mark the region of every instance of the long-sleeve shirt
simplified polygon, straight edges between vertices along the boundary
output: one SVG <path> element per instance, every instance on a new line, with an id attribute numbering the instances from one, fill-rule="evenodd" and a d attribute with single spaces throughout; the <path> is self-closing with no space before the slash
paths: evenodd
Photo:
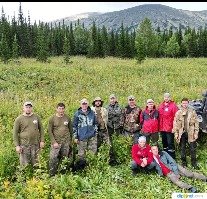
<path id="1" fill-rule="evenodd" d="M 67 115 L 65 114 L 61 117 L 59 117 L 56 115 L 51 116 L 50 120 L 49 118 L 48 131 L 50 137 L 51 143 L 52 144 L 56 143 L 60 144 L 66 142 L 68 142 L 72 140 L 72 123 L 70 117 Z"/>
<path id="2" fill-rule="evenodd" d="M 37 114 L 33 113 L 31 116 L 27 116 L 23 115 L 18 116 L 15 120 L 13 130 L 13 138 L 15 146 L 39 144 L 40 142 L 44 142 L 44 129 L 40 118 Z"/>

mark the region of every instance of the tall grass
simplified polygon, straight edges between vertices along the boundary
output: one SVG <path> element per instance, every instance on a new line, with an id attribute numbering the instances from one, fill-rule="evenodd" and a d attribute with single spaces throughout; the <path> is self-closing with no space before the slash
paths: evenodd
<path id="1" fill-rule="evenodd" d="M 48 121 L 50 116 L 55 113 L 55 107 L 57 103 L 61 101 L 66 104 L 66 112 L 73 120 L 73 115 L 79 107 L 79 101 L 85 97 L 89 99 L 90 105 L 96 96 L 100 96 L 104 101 L 104 107 L 109 101 L 109 94 L 114 93 L 118 98 L 118 102 L 124 107 L 127 103 L 127 97 L 132 94 L 136 97 L 136 103 L 143 109 L 148 98 L 154 99 L 157 106 L 162 102 L 164 93 L 169 92 L 173 100 L 178 104 L 183 97 L 187 97 L 190 99 L 202 98 L 202 92 L 207 89 L 207 59 L 203 58 L 195 59 L 191 58 L 179 59 L 148 59 L 142 65 L 138 65 L 134 59 L 121 59 L 108 57 L 104 59 L 87 59 L 84 57 L 71 57 L 72 64 L 64 65 L 62 57 L 52 57 L 50 63 L 40 63 L 33 59 L 20 59 L 21 64 L 17 66 L 14 62 L 9 65 L 0 64 L 0 139 L 0 198 L 104 198 L 170 198 L 172 192 L 186 192 L 170 182 L 165 178 L 159 177 L 155 172 L 149 175 L 139 174 L 137 178 L 132 178 L 129 163 L 131 160 L 131 143 L 123 137 L 118 138 L 114 136 L 114 142 L 117 158 L 122 164 L 115 167 L 108 166 L 108 160 L 106 156 L 107 147 L 102 149 L 98 156 L 93 158 L 89 156 L 91 163 L 85 172 L 73 175 L 70 171 L 64 175 L 59 174 L 53 178 L 49 178 L 47 167 L 49 158 L 49 150 L 50 142 L 47 130 Z M 22 111 L 23 102 L 28 100 L 34 102 L 33 110 L 41 116 L 45 130 L 46 147 L 41 151 L 40 169 L 37 171 L 29 170 L 23 174 L 18 171 L 19 160 L 14 148 L 12 137 L 12 132 L 14 120 Z M 207 157 L 206 144 L 203 145 L 199 144 L 197 148 L 198 163 L 201 167 L 200 172 L 207 175 L 206 161 Z M 188 179 L 183 177 L 188 182 L 198 188 L 200 192 L 207 192 L 207 187 L 205 183 L 195 180 Z M 179 157 L 178 150 L 177 157 Z"/>

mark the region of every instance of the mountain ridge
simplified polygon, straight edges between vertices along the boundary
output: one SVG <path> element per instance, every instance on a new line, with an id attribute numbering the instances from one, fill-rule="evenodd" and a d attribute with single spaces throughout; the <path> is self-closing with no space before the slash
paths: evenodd
<path id="1" fill-rule="evenodd" d="M 84 27 L 88 29 L 92 26 L 94 20 L 98 28 L 102 28 L 103 24 L 107 29 L 108 31 L 112 30 L 119 31 L 122 21 L 124 26 L 129 28 L 129 31 L 133 30 L 138 28 L 139 24 L 145 19 L 143 18 L 149 18 L 152 24 L 153 29 L 156 30 L 159 24 L 161 31 L 168 30 L 172 25 L 172 30 L 175 31 L 179 28 L 179 23 L 183 30 L 188 26 L 197 30 L 198 28 L 206 26 L 207 16 L 207 10 L 197 11 L 192 11 L 173 8 L 172 7 L 160 4 L 142 4 L 144 5 L 135 6 L 131 8 L 127 8 L 119 11 L 115 11 L 102 13 L 98 12 L 90 12 L 82 13 L 74 15 L 60 19 L 54 20 L 47 23 L 52 23 L 52 25 L 59 23 L 63 25 L 63 19 L 65 25 L 69 25 L 72 21 L 73 24 L 76 23 L 84 24 Z"/>

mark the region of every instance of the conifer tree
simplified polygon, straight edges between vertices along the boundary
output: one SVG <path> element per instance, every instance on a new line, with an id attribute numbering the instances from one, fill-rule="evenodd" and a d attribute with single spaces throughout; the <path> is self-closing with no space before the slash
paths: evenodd
<path id="1" fill-rule="evenodd" d="M 64 57 L 64 62 L 65 64 L 69 64 L 70 62 L 70 51 L 69 40 L 65 34 L 64 41 L 63 51 Z"/>

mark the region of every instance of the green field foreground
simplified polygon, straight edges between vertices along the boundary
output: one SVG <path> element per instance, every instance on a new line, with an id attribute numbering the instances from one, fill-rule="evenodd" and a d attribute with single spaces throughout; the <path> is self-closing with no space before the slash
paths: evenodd
<path id="1" fill-rule="evenodd" d="M 168 91 L 173 99 L 178 105 L 183 97 L 191 99 L 200 99 L 204 90 L 207 90 L 207 59 L 203 58 L 196 58 L 174 59 L 165 58 L 161 59 L 147 59 L 144 63 L 140 65 L 134 60 L 113 58 L 97 59 L 88 59 L 84 57 L 71 57 L 72 64 L 66 65 L 63 62 L 63 57 L 52 57 L 50 63 L 42 63 L 38 62 L 34 59 L 20 59 L 20 64 L 13 62 L 7 65 L 0 64 L 0 140 L 0 198 L 32 198 L 52 198 L 59 199 L 66 198 L 77 199 L 81 198 L 94 199 L 124 199 L 145 198 L 153 199 L 157 198 L 161 199 L 170 198 L 173 192 L 186 193 L 188 192 L 174 185 L 167 179 L 159 176 L 153 172 L 149 175 L 139 174 L 136 178 L 132 177 L 129 165 L 131 158 L 130 152 L 131 148 L 130 142 L 123 137 L 118 138 L 114 136 L 114 141 L 117 157 L 121 164 L 112 168 L 108 164 L 106 154 L 107 147 L 103 146 L 96 158 L 89 156 L 90 165 L 84 173 L 73 174 L 70 172 L 64 175 L 58 174 L 50 179 L 47 168 L 48 164 L 50 143 L 47 131 L 48 120 L 51 115 L 55 113 L 55 107 L 58 102 L 64 102 L 66 105 L 66 113 L 72 116 L 79 107 L 79 101 L 83 98 L 89 98 L 90 105 L 96 96 L 100 96 L 104 102 L 104 107 L 109 101 L 109 95 L 113 93 L 117 96 L 119 103 L 124 107 L 127 103 L 127 97 L 132 94 L 136 97 L 136 103 L 143 109 L 148 98 L 153 98 L 157 106 L 163 99 L 163 94 Z M 46 147 L 41 151 L 40 168 L 36 171 L 29 169 L 25 174 L 19 173 L 19 162 L 12 139 L 12 130 L 14 121 L 17 116 L 22 113 L 22 106 L 25 101 L 33 101 L 33 110 L 41 116 L 45 130 L 45 135 Z M 197 147 L 198 165 L 202 168 L 198 171 L 207 175 L 207 143 L 203 144 L 199 143 Z M 186 182 L 198 188 L 200 193 L 207 193 L 207 183 L 182 177 Z M 178 161 L 179 159 L 179 153 L 177 152 Z"/>

